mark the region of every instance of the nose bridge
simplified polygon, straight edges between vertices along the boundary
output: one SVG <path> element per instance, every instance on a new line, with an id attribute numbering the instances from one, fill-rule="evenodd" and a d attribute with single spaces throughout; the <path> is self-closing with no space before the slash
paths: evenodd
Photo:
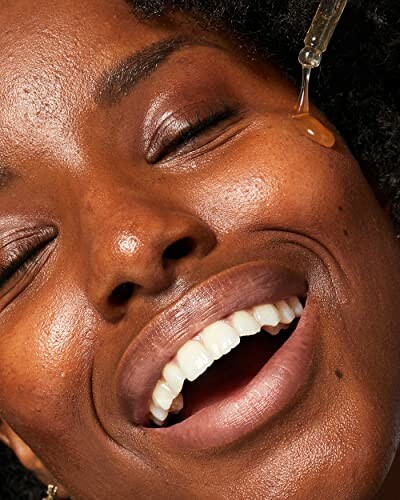
<path id="1" fill-rule="evenodd" d="M 175 209 L 159 199 L 155 200 L 143 193 L 125 192 L 120 190 L 108 196 L 99 196 L 95 194 L 93 198 L 87 201 L 83 222 L 87 229 L 86 233 L 88 253 L 88 292 L 91 299 L 99 310 L 104 314 L 112 315 L 110 298 L 119 287 L 128 285 L 136 289 L 140 287 L 148 293 L 156 293 L 170 286 L 175 278 L 181 262 L 200 258 L 208 254 L 214 246 L 216 240 L 214 234 L 200 219 L 184 211 Z"/>

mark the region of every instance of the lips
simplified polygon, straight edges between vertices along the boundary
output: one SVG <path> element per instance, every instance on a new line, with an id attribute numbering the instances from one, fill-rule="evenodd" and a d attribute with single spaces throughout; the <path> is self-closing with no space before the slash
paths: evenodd
<path id="1" fill-rule="evenodd" d="M 128 348 L 121 361 L 116 374 L 117 396 L 128 419 L 132 424 L 144 426 L 149 424 L 149 407 L 153 389 L 159 378 L 163 368 L 174 356 L 181 346 L 208 325 L 231 314 L 235 311 L 248 308 L 261 303 L 273 303 L 291 296 L 306 296 L 307 286 L 303 277 L 284 267 L 258 261 L 240 265 L 225 271 L 196 286 L 170 307 L 159 314 L 141 331 Z M 153 429 L 152 432 L 178 433 L 181 427 L 185 442 L 200 443 L 202 432 L 196 419 L 200 421 L 204 412 L 200 411 L 194 416 L 168 429 Z M 296 342 L 298 335 L 294 334 L 284 346 L 290 358 L 300 355 L 302 359 L 300 365 L 309 366 L 312 348 L 304 335 Z M 267 364 L 273 366 L 282 347 Z M 306 323 L 306 316 L 300 323 L 295 333 Z M 250 384 L 261 377 L 265 367 Z M 207 425 L 206 433 L 213 432 Z M 212 421 L 212 415 L 208 415 L 206 419 Z M 297 354 L 290 353 L 293 347 Z M 211 407 L 204 411 L 213 411 Z"/>

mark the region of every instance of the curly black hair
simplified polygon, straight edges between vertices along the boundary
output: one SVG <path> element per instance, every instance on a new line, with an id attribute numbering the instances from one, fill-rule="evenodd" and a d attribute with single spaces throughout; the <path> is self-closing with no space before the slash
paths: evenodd
<path id="1" fill-rule="evenodd" d="M 313 99 L 341 132 L 360 164 L 379 197 L 392 201 L 392 217 L 400 230 L 400 12 L 400 3 L 396 0 L 350 0 L 321 67 L 313 78 Z M 209 30 L 222 30 L 231 35 L 254 57 L 273 58 L 288 75 L 298 80 L 300 72 L 297 57 L 306 31 L 320 0 L 127 0 L 137 15 L 147 19 L 166 15 L 175 11 L 181 11 Z M 0 447 L 0 499 L 40 499 L 44 489 L 17 464 L 11 454 Z"/>
<path id="2" fill-rule="evenodd" d="M 41 500 L 45 495 L 45 487 L 38 482 L 32 474 L 23 468 L 14 455 L 7 447 L 0 443 L 0 500 Z"/>

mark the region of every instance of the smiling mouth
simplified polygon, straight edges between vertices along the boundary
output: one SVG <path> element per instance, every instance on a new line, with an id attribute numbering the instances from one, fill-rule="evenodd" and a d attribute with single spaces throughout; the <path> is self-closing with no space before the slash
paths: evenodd
<path id="1" fill-rule="evenodd" d="M 256 261 L 230 268 L 193 287 L 180 299 L 158 315 L 138 333 L 125 353 L 116 372 L 116 387 L 121 406 L 131 424 L 142 428 L 156 440 L 162 440 L 170 445 L 201 449 L 225 446 L 262 427 L 280 412 L 290 407 L 301 389 L 307 387 L 312 373 L 318 316 L 304 276 L 280 265 L 262 261 Z"/>
<path id="2" fill-rule="evenodd" d="M 209 325 L 182 346 L 173 358 L 164 367 L 161 376 L 152 393 L 152 400 L 149 407 L 150 419 L 157 426 L 169 427 L 183 421 L 204 408 L 224 399 L 249 382 L 288 339 L 295 329 L 303 312 L 302 300 L 295 296 L 286 300 L 282 300 L 274 304 L 262 304 L 246 310 L 237 311 L 230 315 Z"/>

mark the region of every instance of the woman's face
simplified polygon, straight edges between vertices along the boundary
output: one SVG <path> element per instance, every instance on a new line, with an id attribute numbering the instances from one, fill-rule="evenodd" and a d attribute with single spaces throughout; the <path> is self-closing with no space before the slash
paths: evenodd
<path id="1" fill-rule="evenodd" d="M 0 405 L 2 417 L 33 450 L 71 495 L 87 499 L 130 498 L 354 498 L 370 492 L 382 479 L 395 450 L 400 368 L 399 312 L 400 251 L 390 224 L 342 140 L 330 151 L 301 136 L 289 117 L 297 92 L 273 66 L 248 61 L 229 41 L 180 20 L 139 22 L 122 0 L 52 1 L 7 0 L 1 3 L 0 172 Z M 259 332 L 191 386 L 186 383 L 186 418 L 180 423 L 160 430 L 146 421 L 151 393 L 165 364 L 202 328 L 238 310 L 299 295 L 306 304 L 298 329 L 269 363 L 274 338 Z"/>

